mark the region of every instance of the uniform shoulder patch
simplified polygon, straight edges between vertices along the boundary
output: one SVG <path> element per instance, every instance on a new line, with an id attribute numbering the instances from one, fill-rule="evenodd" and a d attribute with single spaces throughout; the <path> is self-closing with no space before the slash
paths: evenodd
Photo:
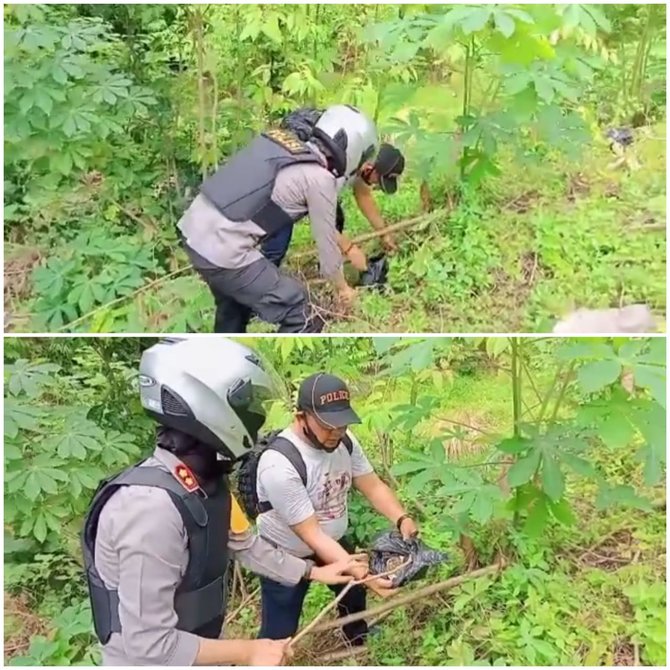
<path id="1" fill-rule="evenodd" d="M 305 152 L 308 149 L 305 145 L 296 135 L 289 131 L 284 129 L 277 128 L 265 131 L 263 134 L 270 139 L 289 151 L 293 154 L 297 154 Z"/>
<path id="2" fill-rule="evenodd" d="M 194 475 L 186 465 L 180 463 L 174 469 L 173 473 L 185 489 L 190 493 L 196 491 L 199 487 L 198 483 Z"/>

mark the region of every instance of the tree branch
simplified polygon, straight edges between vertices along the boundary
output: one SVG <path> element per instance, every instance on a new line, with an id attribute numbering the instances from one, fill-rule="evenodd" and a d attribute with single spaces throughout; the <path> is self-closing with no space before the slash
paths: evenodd
<path id="1" fill-rule="evenodd" d="M 506 567 L 502 561 L 500 564 L 496 564 L 454 577 L 442 582 L 421 588 L 406 595 L 397 597 L 378 606 L 331 621 L 326 622 L 310 629 L 310 632 L 320 632 L 340 627 L 344 625 L 383 614 L 400 606 L 409 604 L 418 600 L 429 597 L 441 591 L 453 588 L 465 582 L 497 573 Z"/>

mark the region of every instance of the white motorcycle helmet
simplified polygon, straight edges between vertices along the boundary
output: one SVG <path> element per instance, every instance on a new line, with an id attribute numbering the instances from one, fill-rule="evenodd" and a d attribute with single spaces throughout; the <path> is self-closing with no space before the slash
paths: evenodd
<path id="1" fill-rule="evenodd" d="M 235 461 L 249 451 L 256 442 L 259 431 L 265 422 L 268 403 L 277 397 L 277 386 L 255 352 L 241 344 L 223 337 L 211 338 L 166 338 L 143 352 L 140 363 L 139 378 L 141 404 L 150 416 L 162 424 L 192 436 L 216 450 L 221 459 Z"/>
<path id="2" fill-rule="evenodd" d="M 335 105 L 327 109 L 319 118 L 313 129 L 313 136 L 322 142 L 330 154 L 333 169 L 335 176 L 349 178 L 368 160 L 374 156 L 378 145 L 378 139 L 375 124 L 363 113 L 351 105 Z"/>

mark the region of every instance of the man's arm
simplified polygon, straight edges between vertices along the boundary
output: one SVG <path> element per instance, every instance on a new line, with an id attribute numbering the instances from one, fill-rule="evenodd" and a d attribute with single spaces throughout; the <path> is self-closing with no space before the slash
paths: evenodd
<path id="1" fill-rule="evenodd" d="M 351 580 L 351 576 L 342 574 L 345 571 L 355 567 L 355 565 L 350 565 L 351 558 L 346 552 L 338 564 L 321 567 L 316 567 L 312 561 L 307 561 L 294 556 L 283 550 L 275 547 L 252 531 L 252 528 L 234 496 L 232 496 L 231 533 L 228 545 L 241 565 L 254 572 L 286 585 L 296 585 L 302 578 L 330 584 L 345 583 Z"/>
<path id="2" fill-rule="evenodd" d="M 361 212 L 376 231 L 381 231 L 386 227 L 386 223 L 383 218 L 376 203 L 372 190 L 362 179 L 358 178 L 353 185 L 353 191 L 356 202 Z M 394 250 L 397 246 L 391 234 L 387 234 L 382 237 L 382 241 L 386 248 L 390 251 Z"/>
<path id="3" fill-rule="evenodd" d="M 359 476 L 353 478 L 353 484 L 369 501 L 376 510 L 390 521 L 395 526 L 396 522 L 405 514 L 405 510 L 390 487 L 382 481 L 376 473 L 373 472 Z"/>
<path id="4" fill-rule="evenodd" d="M 264 495 L 271 504 L 274 510 L 282 519 L 315 554 L 326 563 L 332 563 L 346 558 L 350 555 L 334 540 L 324 533 L 319 524 L 311 501 L 299 474 L 284 456 L 275 452 L 268 452 L 263 454 L 258 467 L 258 479 L 264 489 Z"/>
<path id="5" fill-rule="evenodd" d="M 342 250 L 340 243 L 341 239 L 336 228 L 336 218 L 337 192 L 334 178 L 328 174 L 312 182 L 307 190 L 306 197 L 312 234 L 316 243 L 319 256 L 321 274 L 332 282 L 340 298 L 348 302 L 352 300 L 355 292 L 348 284 L 344 276 Z"/>

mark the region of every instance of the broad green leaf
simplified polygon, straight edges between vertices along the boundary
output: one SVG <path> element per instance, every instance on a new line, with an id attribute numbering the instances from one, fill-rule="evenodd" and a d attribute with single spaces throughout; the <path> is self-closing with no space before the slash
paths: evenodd
<path id="1" fill-rule="evenodd" d="M 436 468 L 429 468 L 419 473 L 412 477 L 407 486 L 407 494 L 411 496 L 415 496 L 419 494 L 429 482 L 439 479 L 439 473 Z"/>
<path id="2" fill-rule="evenodd" d="M 262 28 L 262 32 L 272 40 L 280 45 L 282 41 L 282 33 L 278 23 L 278 17 L 275 15 L 269 15 L 263 24 Z"/>
<path id="3" fill-rule="evenodd" d="M 524 524 L 524 531 L 530 538 L 539 537 L 546 525 L 548 518 L 548 511 L 545 499 L 544 497 L 540 497 L 535 501 L 530 510 Z"/>
<path id="4" fill-rule="evenodd" d="M 627 339 L 618 350 L 618 355 L 620 359 L 629 363 L 633 363 L 639 352 L 644 345 L 644 341 L 636 339 Z"/>
<path id="5" fill-rule="evenodd" d="M 510 468 L 507 475 L 507 481 L 511 487 L 517 487 L 531 480 L 537 469 L 540 458 L 540 454 L 539 450 L 534 450 L 527 456 L 514 463 Z"/>
<path id="6" fill-rule="evenodd" d="M 597 427 L 598 433 L 605 444 L 612 448 L 626 448 L 635 437 L 635 430 L 627 416 L 624 414 L 614 412 L 608 416 L 603 418 L 599 423 Z"/>
<path id="7" fill-rule="evenodd" d="M 372 338 L 372 342 L 376 352 L 381 355 L 386 353 L 398 342 L 402 341 L 402 338 L 398 337 L 386 337 L 378 336 Z"/>
<path id="8" fill-rule="evenodd" d="M 56 494 L 58 490 L 57 482 L 44 471 L 36 471 L 35 474 L 37 477 L 40 486 L 42 490 L 49 494 Z"/>
<path id="9" fill-rule="evenodd" d="M 66 458 L 72 456 L 81 460 L 85 459 L 87 455 L 87 451 L 99 451 L 101 448 L 101 443 L 104 439 L 104 435 L 96 425 L 87 421 L 79 423 L 69 423 L 62 433 L 57 433 L 44 441 L 44 448 L 48 449 L 52 449 L 62 458 Z"/>
<path id="10" fill-rule="evenodd" d="M 20 430 L 24 430 L 37 431 L 40 426 L 40 419 L 43 413 L 39 409 L 25 405 L 11 398 L 6 398 L 4 405 L 4 432 L 7 437 L 12 438 L 16 438 Z"/>
<path id="11" fill-rule="evenodd" d="M 91 490 L 96 489 L 100 482 L 102 478 L 97 475 L 94 476 L 92 473 L 84 471 L 78 471 L 77 475 L 83 486 Z"/>
<path id="12" fill-rule="evenodd" d="M 485 28 L 491 15 L 491 9 L 487 7 L 463 7 L 462 9 L 466 10 L 466 14 L 460 21 L 460 26 L 464 34 L 468 35 L 474 32 L 477 32 Z"/>
<path id="13" fill-rule="evenodd" d="M 27 476 L 24 488 L 24 493 L 27 498 L 34 501 L 39 497 L 41 490 L 39 479 L 37 473 L 31 471 Z"/>
<path id="14" fill-rule="evenodd" d="M 637 495 L 633 487 L 625 485 L 618 485 L 610 488 L 604 487 L 600 489 L 596 498 L 596 508 L 602 510 L 617 505 L 636 508 L 646 511 L 651 511 L 651 506 L 648 500 Z"/>
<path id="15" fill-rule="evenodd" d="M 580 367 L 577 374 L 577 378 L 583 391 L 587 393 L 594 393 L 602 389 L 617 380 L 621 372 L 621 365 L 619 361 L 613 360 L 601 360 L 587 363 Z"/>
<path id="16" fill-rule="evenodd" d="M 422 462 L 408 461 L 406 462 L 396 463 L 391 467 L 391 471 L 394 475 L 399 476 L 415 472 L 426 469 L 431 467 L 430 463 Z"/>
<path id="17" fill-rule="evenodd" d="M 548 507 L 553 516 L 561 523 L 570 526 L 575 524 L 576 518 L 573 513 L 571 506 L 566 499 L 562 499 L 556 502 L 548 501 Z"/>
<path id="18" fill-rule="evenodd" d="M 489 496 L 482 492 L 478 492 L 470 509 L 470 513 L 473 519 L 479 523 L 483 524 L 490 520 L 494 509 L 492 500 Z"/>
<path id="19" fill-rule="evenodd" d="M 532 441 L 522 437 L 513 437 L 504 439 L 495 445 L 498 450 L 504 453 L 511 454 L 517 454 L 527 450 L 533 445 Z"/>
<path id="20" fill-rule="evenodd" d="M 475 502 L 476 495 L 477 495 L 475 491 L 469 491 L 464 494 L 452 507 L 451 512 L 452 515 L 457 515 L 463 513 L 468 513 L 471 509 Z"/>
<path id="21" fill-rule="evenodd" d="M 541 76 L 537 76 L 532 79 L 538 96 L 544 100 L 547 104 L 551 104 L 554 98 L 554 88 L 551 83 L 547 78 Z"/>
<path id="22" fill-rule="evenodd" d="M 35 396 L 39 395 L 42 385 L 50 380 L 50 375 L 58 370 L 59 366 L 53 364 L 43 363 L 34 364 L 24 359 L 22 359 L 5 366 L 5 373 L 8 378 L 8 390 L 14 395 L 18 395 L 23 392 L 30 396 Z"/>
<path id="23" fill-rule="evenodd" d="M 589 478 L 595 478 L 600 476 L 595 466 L 590 463 L 586 460 L 564 451 L 558 451 L 559 455 L 562 460 L 579 475 Z"/>
<path id="24" fill-rule="evenodd" d="M 552 501 L 556 502 L 562 497 L 565 486 L 564 478 L 558 460 L 553 456 L 544 456 L 542 463 L 542 480 L 543 490 Z"/>
<path id="25" fill-rule="evenodd" d="M 653 398 L 664 408 L 666 408 L 666 373 L 665 368 L 642 364 L 638 364 L 634 366 L 634 373 L 635 385 L 648 388 Z"/>
<path id="26" fill-rule="evenodd" d="M 36 539 L 40 542 L 44 542 L 46 538 L 47 532 L 47 527 L 43 513 L 38 513 L 35 522 L 33 529 L 33 533 Z"/>
<path id="27" fill-rule="evenodd" d="M 18 445 L 10 443 L 5 440 L 4 449 L 4 456 L 6 461 L 18 460 L 23 458 L 23 454 L 21 450 Z"/>
<path id="28" fill-rule="evenodd" d="M 446 451 L 444 445 L 440 439 L 431 441 L 431 454 L 433 461 L 437 463 L 442 464 L 446 461 Z"/>
<path id="29" fill-rule="evenodd" d="M 490 337 L 486 339 L 486 350 L 489 357 L 496 358 L 505 352 L 509 350 L 510 342 L 508 338 L 504 337 Z"/>
<path id="30" fill-rule="evenodd" d="M 508 38 L 515 32 L 515 22 L 506 12 L 498 10 L 494 10 L 493 15 L 496 28 L 504 37 Z"/>
<path id="31" fill-rule="evenodd" d="M 639 454 L 644 464 L 644 476 L 645 484 L 652 486 L 657 484 L 663 476 L 663 467 L 666 461 L 666 413 L 657 405 L 651 407 L 647 413 L 641 416 L 638 425 L 640 431 L 645 439 L 646 443 L 640 450 Z"/>
<path id="32" fill-rule="evenodd" d="M 660 338 L 656 337 L 649 340 L 649 351 L 638 358 L 638 363 L 647 363 L 653 365 L 657 365 L 665 367 L 666 363 L 666 349 L 665 338 Z"/>
<path id="33" fill-rule="evenodd" d="M 557 349 L 557 357 L 561 360 L 567 361 L 595 359 L 615 359 L 616 356 L 611 346 L 602 342 L 592 341 L 591 338 L 574 342 L 569 341 Z"/>

